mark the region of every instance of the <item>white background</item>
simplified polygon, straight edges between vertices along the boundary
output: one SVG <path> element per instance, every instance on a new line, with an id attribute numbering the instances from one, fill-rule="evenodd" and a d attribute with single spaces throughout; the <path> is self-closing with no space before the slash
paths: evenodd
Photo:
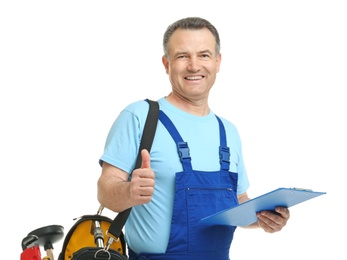
<path id="1" fill-rule="evenodd" d="M 211 93 L 210 104 L 214 112 L 227 118 L 238 127 L 243 143 L 244 156 L 251 183 L 249 194 L 253 197 L 278 187 L 302 187 L 325 192 L 328 194 L 291 208 L 291 218 L 288 224 L 280 233 L 268 234 L 260 230 L 237 230 L 230 252 L 231 259 L 316 259 L 346 259 L 345 245 L 346 223 L 345 219 L 347 162 L 346 81 L 347 67 L 347 25 L 345 1 L 330 0 L 258 1 L 140 1 L 7 1 L 0 3 L 0 102 L 1 124 L 0 144 L 1 160 L 1 259 L 20 259 L 22 239 L 33 229 L 53 224 L 62 225 L 67 233 L 73 223 L 73 217 L 96 213 L 98 206 L 96 198 L 96 182 L 100 174 L 100 168 L 98 164 L 109 128 L 122 108 L 129 103 L 144 98 L 157 99 L 169 93 L 170 85 L 161 62 L 163 33 L 170 23 L 187 16 L 199 16 L 209 19 L 219 30 L 221 38 L 222 66 L 215 85 Z M 57 259 L 63 241 L 55 244 L 54 252 Z M 105 210 L 105 214 L 113 218 L 116 214 Z"/>

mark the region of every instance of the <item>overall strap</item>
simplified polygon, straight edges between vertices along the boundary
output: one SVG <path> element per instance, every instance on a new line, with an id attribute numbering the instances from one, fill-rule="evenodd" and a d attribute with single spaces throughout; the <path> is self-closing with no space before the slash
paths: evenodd
<path id="1" fill-rule="evenodd" d="M 163 124 L 166 128 L 174 140 L 176 144 L 178 149 L 178 153 L 182 164 L 185 171 L 191 171 L 192 169 L 190 153 L 189 147 L 187 142 L 184 142 L 178 131 L 172 122 L 165 113 L 161 110 L 159 112 L 159 119 Z"/>
<path id="2" fill-rule="evenodd" d="M 161 110 L 159 112 L 159 119 L 166 128 L 170 134 L 177 145 L 178 151 L 179 156 L 182 164 L 185 171 L 192 170 L 191 160 L 189 148 L 187 142 L 184 142 L 181 136 L 176 128 L 172 122 L 166 114 Z M 219 156 L 220 160 L 221 170 L 228 171 L 230 164 L 230 150 L 227 145 L 226 134 L 225 128 L 220 118 L 215 115 L 219 124 L 220 139 Z"/>
<path id="3" fill-rule="evenodd" d="M 228 171 L 230 166 L 230 149 L 227 145 L 226 137 L 226 133 L 225 128 L 221 120 L 217 115 L 216 117 L 217 119 L 219 124 L 220 134 L 220 140 L 219 155 L 221 167 L 221 170 L 225 170 Z"/>

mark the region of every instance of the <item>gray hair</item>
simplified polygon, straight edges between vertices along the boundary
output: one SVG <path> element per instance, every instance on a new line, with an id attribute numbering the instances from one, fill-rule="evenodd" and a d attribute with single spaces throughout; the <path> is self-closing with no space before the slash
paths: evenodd
<path id="1" fill-rule="evenodd" d="M 197 17 L 188 17 L 179 20 L 169 25 L 164 34 L 163 41 L 163 45 L 164 53 L 165 57 L 169 58 L 168 44 L 170 39 L 172 35 L 177 29 L 194 30 L 204 29 L 205 28 L 209 30 L 213 35 L 215 39 L 216 45 L 215 49 L 216 53 L 216 57 L 220 52 L 220 41 L 219 34 L 217 30 L 210 22 L 205 19 Z"/>

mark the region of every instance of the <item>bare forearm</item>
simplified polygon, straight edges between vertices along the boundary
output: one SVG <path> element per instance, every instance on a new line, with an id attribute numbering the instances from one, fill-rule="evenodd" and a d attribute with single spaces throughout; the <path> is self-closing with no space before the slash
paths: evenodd
<path id="1" fill-rule="evenodd" d="M 141 168 L 135 169 L 132 173 L 131 181 L 128 181 L 129 174 L 118 168 L 104 162 L 103 165 L 102 172 L 97 184 L 98 190 L 98 199 L 101 205 L 113 211 L 118 212 L 124 211 L 124 210 L 134 206 L 149 203 L 151 200 L 154 192 L 155 180 L 155 174 L 150 167 L 150 156 L 147 150 L 141 150 L 142 162 Z"/>
<path id="2" fill-rule="evenodd" d="M 114 177 L 111 178 L 103 174 L 98 181 L 98 192 L 97 197 L 99 202 L 102 206 L 107 208 L 113 211 L 118 212 L 124 211 L 126 209 L 133 206 L 129 192 L 130 186 L 130 182 L 118 179 Z"/>

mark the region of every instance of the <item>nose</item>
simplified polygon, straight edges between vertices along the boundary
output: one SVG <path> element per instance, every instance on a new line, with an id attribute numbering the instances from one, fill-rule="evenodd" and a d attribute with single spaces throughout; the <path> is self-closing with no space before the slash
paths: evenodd
<path id="1" fill-rule="evenodd" d="M 191 57 L 189 61 L 189 63 L 187 67 L 187 69 L 191 72 L 196 72 L 200 71 L 201 66 L 198 59 L 196 58 L 198 57 Z"/>

